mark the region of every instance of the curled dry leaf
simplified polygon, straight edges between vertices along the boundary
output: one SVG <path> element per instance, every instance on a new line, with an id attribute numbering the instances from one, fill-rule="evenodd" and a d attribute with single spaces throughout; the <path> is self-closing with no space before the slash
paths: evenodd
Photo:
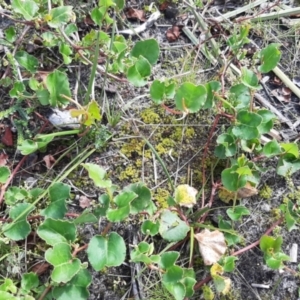
<path id="1" fill-rule="evenodd" d="M 208 229 L 204 229 L 199 233 L 194 235 L 197 240 L 199 245 L 200 252 L 204 261 L 205 266 L 206 265 L 211 265 L 217 262 L 225 252 L 227 248 L 227 247 L 223 233 L 217 230 L 213 231 L 209 231 Z"/>
<path id="2" fill-rule="evenodd" d="M 239 189 L 237 194 L 238 198 L 248 198 L 250 197 L 258 194 L 258 190 L 254 187 L 253 187 L 248 181 L 244 187 Z"/>
<path id="3" fill-rule="evenodd" d="M 54 157 L 51 155 L 47 155 L 43 157 L 43 159 L 46 165 L 47 169 L 51 169 L 53 165 L 56 161 Z"/>
<path id="4" fill-rule="evenodd" d="M 182 206 L 190 208 L 194 206 L 196 203 L 196 196 L 198 192 L 196 189 L 186 184 L 183 184 L 176 187 L 174 196 L 175 200 L 175 202 Z"/>
<path id="5" fill-rule="evenodd" d="M 166 35 L 167 39 L 169 42 L 173 42 L 177 40 L 179 38 L 180 34 L 180 28 L 177 26 L 173 26 L 173 27 L 167 30 Z"/>
<path id="6" fill-rule="evenodd" d="M 144 22 L 146 20 L 145 17 L 145 12 L 142 10 L 138 10 L 133 8 L 129 8 L 126 12 L 126 17 L 129 19 L 136 19 Z"/>

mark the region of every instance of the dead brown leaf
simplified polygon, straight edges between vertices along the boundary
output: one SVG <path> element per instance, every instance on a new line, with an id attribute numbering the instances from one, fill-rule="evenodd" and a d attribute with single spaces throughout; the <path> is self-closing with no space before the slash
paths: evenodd
<path id="1" fill-rule="evenodd" d="M 1 153 L 0 156 L 0 166 L 5 166 L 7 164 L 8 160 L 8 155 L 4 153 Z"/>
<path id="2" fill-rule="evenodd" d="M 11 127 L 5 127 L 4 132 L 4 134 L 1 140 L 1 141 L 4 145 L 9 147 L 13 146 L 13 139 L 12 132 L 10 128 Z"/>
<path id="3" fill-rule="evenodd" d="M 47 169 L 51 169 L 53 165 L 56 161 L 54 157 L 51 155 L 47 155 L 43 157 L 43 159 L 46 165 Z"/>
<path id="4" fill-rule="evenodd" d="M 258 190 L 254 187 L 253 187 L 248 181 L 244 187 L 239 189 L 237 194 L 238 198 L 248 198 L 250 197 L 258 194 Z"/>
<path id="5" fill-rule="evenodd" d="M 85 208 L 90 207 L 91 203 L 91 199 L 90 199 L 84 195 L 82 195 L 81 197 L 80 195 L 79 201 L 79 205 L 81 208 Z"/>
<path id="6" fill-rule="evenodd" d="M 202 256 L 205 265 L 211 265 L 217 262 L 225 252 L 227 248 L 227 247 L 223 233 L 217 230 L 213 231 L 209 231 L 208 229 L 204 229 L 199 233 L 194 235 L 197 240 L 199 245 L 200 252 Z"/>
<path id="7" fill-rule="evenodd" d="M 31 271 L 37 274 L 37 275 L 41 275 L 44 274 L 49 268 L 50 266 L 51 265 L 46 262 L 40 262 L 38 263 L 33 266 L 32 267 L 30 271 Z"/>
<path id="8" fill-rule="evenodd" d="M 126 17 L 129 19 L 139 20 L 143 22 L 146 20 L 145 17 L 145 12 L 143 10 L 139 10 L 132 8 L 128 8 L 128 10 L 126 12 Z"/>
<path id="9" fill-rule="evenodd" d="M 177 26 L 173 26 L 173 27 L 167 30 L 166 35 L 167 39 L 169 42 L 173 42 L 177 40 L 178 40 L 178 39 L 180 35 L 180 28 Z"/>

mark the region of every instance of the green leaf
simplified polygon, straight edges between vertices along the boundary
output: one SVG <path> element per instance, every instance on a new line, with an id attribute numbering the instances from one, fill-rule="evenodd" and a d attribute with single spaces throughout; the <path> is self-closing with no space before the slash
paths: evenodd
<path id="1" fill-rule="evenodd" d="M 97 271 L 99 271 L 106 267 L 117 266 L 121 265 L 124 262 L 126 254 L 126 246 L 124 241 L 122 237 L 116 233 L 112 232 L 106 237 L 98 235 L 94 236 L 90 241 L 87 251 L 89 261 L 94 269 Z"/>
<path id="2" fill-rule="evenodd" d="M 162 280 L 165 283 L 177 283 L 177 281 L 181 280 L 183 275 L 183 270 L 181 267 L 173 265 L 174 266 L 169 267 L 164 274 Z"/>
<path id="3" fill-rule="evenodd" d="M 247 180 L 246 176 L 241 176 L 240 178 L 238 174 L 236 171 L 238 167 L 237 166 L 233 166 L 233 167 L 223 170 L 221 174 L 222 182 L 222 183 L 227 190 L 234 192 L 238 191 L 238 190 L 246 185 Z"/>
<path id="4" fill-rule="evenodd" d="M 180 282 L 175 283 L 171 282 L 168 282 L 162 281 L 163 284 L 166 289 L 173 295 L 175 300 L 182 300 L 185 298 L 186 290 L 184 284 Z"/>
<path id="5" fill-rule="evenodd" d="M 206 100 L 202 108 L 205 109 L 212 108 L 214 105 L 214 101 L 215 95 L 214 97 L 214 92 L 217 92 L 221 87 L 221 83 L 216 81 L 210 81 L 212 82 L 208 82 L 205 86 L 207 94 Z"/>
<path id="6" fill-rule="evenodd" d="M 114 4 L 115 3 L 119 10 L 122 10 L 123 9 L 125 5 L 125 1 L 123 0 L 113 0 Z"/>
<path id="7" fill-rule="evenodd" d="M 188 297 L 189 298 L 193 296 L 194 292 L 194 287 L 197 281 L 194 279 L 196 278 L 186 277 L 181 280 L 181 282 L 185 287 L 186 292 L 185 297 Z"/>
<path id="8" fill-rule="evenodd" d="M 29 54 L 25 51 L 18 51 L 15 56 L 15 57 L 19 64 L 25 68 L 28 71 L 32 73 L 34 73 L 37 71 L 38 65 L 39 63 L 37 58 Z"/>
<path id="9" fill-rule="evenodd" d="M 65 243 L 73 242 L 75 242 L 74 241 L 76 237 L 76 229 L 75 225 L 71 222 L 60 220 L 53 220 L 55 219 L 48 218 L 38 227 L 37 232 L 37 233 L 41 239 L 45 240 L 47 244 L 52 245 L 52 246 L 58 243 L 67 242 Z"/>
<path id="10" fill-rule="evenodd" d="M 142 56 L 152 65 L 154 65 L 157 61 L 159 57 L 159 47 L 158 43 L 156 39 L 150 39 L 142 41 L 138 41 L 133 48 L 131 52 L 131 56 L 138 58 Z"/>
<path id="11" fill-rule="evenodd" d="M 0 291 L 5 291 L 10 292 L 14 294 L 18 293 L 17 292 L 17 288 L 12 279 L 6 278 L 4 278 L 4 282 L 0 285 Z M 2 298 L 5 299 L 7 298 Z M 2 299 L 1 297 L 0 299 Z"/>
<path id="12" fill-rule="evenodd" d="M 73 222 L 75 225 L 91 223 L 94 223 L 98 222 L 98 219 L 94 214 L 87 210 L 85 210 L 80 216 L 76 218 Z"/>
<path id="13" fill-rule="evenodd" d="M 242 218 L 243 215 L 250 215 L 250 212 L 246 207 L 242 206 L 237 206 L 233 208 L 230 208 L 226 210 L 227 214 L 231 220 L 236 221 L 237 221 Z"/>
<path id="14" fill-rule="evenodd" d="M 236 141 L 233 135 L 225 133 L 218 136 L 217 140 L 217 144 L 219 144 L 215 149 L 215 154 L 218 158 L 223 159 L 227 158 L 225 157 L 230 157 L 235 155 L 237 151 Z"/>
<path id="15" fill-rule="evenodd" d="M 16 298 L 16 297 L 10 293 L 4 291 L 0 291 L 0 299 L 7 300 L 19 300 L 17 299 Z"/>
<path id="16" fill-rule="evenodd" d="M 146 210 L 150 207 L 152 203 L 151 198 L 151 193 L 150 189 L 146 187 L 143 183 L 135 183 L 127 186 L 122 190 L 125 192 L 132 192 L 136 194 L 137 196 L 130 204 L 130 211 L 132 214 L 136 214 L 142 211 Z"/>
<path id="17" fill-rule="evenodd" d="M 61 43 L 59 47 L 59 50 L 60 54 L 64 57 L 63 58 L 65 64 L 70 64 L 72 62 L 72 58 L 70 56 L 72 53 L 72 49 L 69 45 L 65 43 Z"/>
<path id="18" fill-rule="evenodd" d="M 51 274 L 51 279 L 55 282 L 60 283 L 64 283 L 68 282 L 78 273 L 81 268 L 81 261 L 77 258 L 73 258 L 71 252 L 71 246 L 66 243 L 58 243 L 53 246 L 53 248 L 49 248 L 45 253 L 45 260 L 54 266 L 54 268 Z"/>
<path id="19" fill-rule="evenodd" d="M 280 248 L 282 244 L 282 237 L 278 237 L 277 239 L 273 237 L 265 235 L 263 235 L 260 240 L 260 249 L 264 252 L 268 252 L 269 249 L 274 249 L 275 247 L 277 251 L 280 251 Z"/>
<path id="20" fill-rule="evenodd" d="M 5 31 L 5 37 L 8 42 L 13 43 L 16 39 L 17 37 L 16 32 L 14 27 L 11 26 L 9 27 L 6 29 L 5 29 L 4 33 Z"/>
<path id="21" fill-rule="evenodd" d="M 119 222 L 127 218 L 130 212 L 130 202 L 132 202 L 138 195 L 133 192 L 123 192 L 118 195 L 114 198 L 114 202 L 117 206 L 117 209 L 113 209 L 109 208 L 107 211 L 107 217 L 109 221 L 114 222 Z"/>
<path id="22" fill-rule="evenodd" d="M 69 86 L 68 78 L 66 74 L 57 70 L 55 70 L 55 71 L 49 74 L 46 79 L 46 86 L 50 94 L 50 98 L 49 101 L 51 106 L 56 106 L 60 104 L 67 104 L 70 102 L 60 95 L 64 95 L 71 98 L 71 94 Z"/>
<path id="23" fill-rule="evenodd" d="M 276 139 L 265 144 L 263 148 L 263 153 L 266 157 L 270 157 L 281 154 L 282 153 L 281 148 Z"/>
<path id="24" fill-rule="evenodd" d="M 220 229 L 224 229 L 227 230 L 223 232 L 225 237 L 226 241 L 228 247 L 234 245 L 235 245 L 241 242 L 241 237 L 232 229 L 231 222 L 224 220 L 220 217 L 219 221 L 218 226 Z"/>
<path id="25" fill-rule="evenodd" d="M 45 216 L 47 218 L 59 219 L 63 218 L 65 214 L 67 211 L 66 205 L 66 201 L 70 196 L 70 186 L 59 182 L 55 182 L 49 189 L 49 195 L 50 203 L 45 209 L 41 211 L 41 215 Z"/>
<path id="26" fill-rule="evenodd" d="M 173 251 L 168 251 L 170 252 L 166 252 L 161 255 L 161 259 L 160 264 L 161 268 L 165 269 L 166 270 L 172 267 L 175 263 L 179 257 L 180 256 L 179 252 Z"/>
<path id="27" fill-rule="evenodd" d="M 15 241 L 21 240 L 27 237 L 31 231 L 31 227 L 27 219 L 28 214 L 32 211 L 35 207 L 30 204 L 26 203 L 21 203 L 10 209 L 9 216 L 13 221 L 11 223 L 3 225 L 3 231 L 5 236 Z M 22 213 L 23 214 L 22 216 L 23 217 L 19 217 Z M 27 212 L 24 214 L 23 215 L 25 210 Z M 17 219 L 17 221 L 13 220 Z"/>
<path id="28" fill-rule="evenodd" d="M 151 85 L 150 90 L 150 95 L 153 101 L 157 104 L 159 104 L 163 102 L 163 98 L 165 93 L 165 86 L 164 82 L 160 82 L 159 80 L 154 80 Z"/>
<path id="29" fill-rule="evenodd" d="M 136 61 L 134 65 L 129 68 L 128 67 L 127 75 L 128 79 L 133 85 L 137 87 L 141 87 L 145 85 L 147 82 L 145 79 L 151 74 L 151 66 L 148 61 L 148 60 L 141 56 L 140 56 L 138 60 Z"/>
<path id="30" fill-rule="evenodd" d="M 290 154 L 286 154 L 280 158 L 277 167 L 277 174 L 283 176 L 291 175 L 299 170 L 300 170 L 300 159 L 296 159 L 294 155 Z"/>
<path id="31" fill-rule="evenodd" d="M 61 27 L 71 20 L 72 14 L 73 14 L 72 7 L 73 6 L 58 6 L 60 7 L 53 8 L 50 12 L 49 18 L 48 25 L 53 28 L 57 28 Z"/>
<path id="32" fill-rule="evenodd" d="M 233 99 L 233 106 L 238 110 L 246 108 L 246 109 L 249 108 L 251 98 L 251 94 L 249 88 L 243 84 L 239 84 L 232 86 L 229 91 L 231 96 Z"/>
<path id="33" fill-rule="evenodd" d="M 280 44 L 276 43 L 271 43 L 265 48 L 261 50 L 259 54 L 261 61 L 262 65 L 258 67 L 258 70 L 263 73 L 266 73 L 270 71 L 275 68 L 280 60 L 281 56 L 281 53 L 279 49 Z"/>
<path id="34" fill-rule="evenodd" d="M 13 85 L 13 87 L 9 92 L 10 97 L 14 98 L 18 98 L 24 93 L 25 89 L 25 85 L 21 82 L 15 81 Z"/>
<path id="35" fill-rule="evenodd" d="M 176 214 L 171 212 L 167 210 L 164 210 L 161 215 L 160 218 L 161 218 L 160 223 L 159 233 L 163 238 L 164 239 L 168 241 L 179 241 L 185 238 L 190 229 L 188 225 L 179 218 Z"/>
<path id="36" fill-rule="evenodd" d="M 39 286 L 39 281 L 38 277 L 36 273 L 30 272 L 31 273 L 26 273 L 22 275 L 21 283 L 21 287 L 23 291 L 27 294 L 33 289 Z"/>
<path id="37" fill-rule="evenodd" d="M 149 220 L 145 220 L 142 225 L 141 228 L 142 233 L 146 235 L 150 235 L 152 236 L 156 235 L 159 231 L 159 222 L 157 222 L 155 223 Z"/>
<path id="38" fill-rule="evenodd" d="M 39 101 L 41 105 L 49 105 L 50 103 L 50 94 L 47 89 L 44 89 L 36 91 L 36 94 Z"/>
<path id="39" fill-rule="evenodd" d="M 78 273 L 66 284 L 63 286 L 55 286 L 52 293 L 55 299 L 58 300 L 68 300 L 72 299 L 81 300 L 85 300 L 89 298 L 89 294 L 88 287 L 91 283 L 92 282 L 92 278 L 88 270 L 84 269 L 80 269 Z"/>
<path id="40" fill-rule="evenodd" d="M 234 256 L 227 256 L 223 259 L 222 263 L 222 267 L 223 265 L 224 272 L 232 272 L 235 268 L 235 261 L 239 259 L 238 258 Z"/>
<path id="41" fill-rule="evenodd" d="M 260 88 L 259 82 L 258 78 L 254 72 L 244 67 L 242 68 L 241 69 L 242 74 L 241 76 L 241 80 L 244 85 L 252 89 L 254 89 L 256 90 Z"/>
<path id="42" fill-rule="evenodd" d="M 5 193 L 4 197 L 5 199 L 5 203 L 8 205 L 13 205 L 20 201 L 25 199 L 28 197 L 28 193 L 25 189 L 14 186 L 10 187 L 9 187 Z M 1 168 L 3 167 L 0 167 L 0 174 L 1 172 Z"/>
<path id="43" fill-rule="evenodd" d="M 24 20 L 30 21 L 34 19 L 34 17 L 38 11 L 39 8 L 35 1 L 29 0 L 12 0 L 11 3 L 13 10 L 17 13 L 21 14 L 26 19 Z"/>
<path id="44" fill-rule="evenodd" d="M 284 150 L 287 154 L 291 154 L 292 155 L 296 158 L 300 157 L 299 156 L 299 152 L 298 145 L 295 143 L 280 143 L 280 145 Z"/>
<path id="45" fill-rule="evenodd" d="M 249 112 L 251 111 L 242 110 L 238 112 L 237 117 L 237 125 L 232 128 L 232 132 L 235 136 L 245 140 L 254 139 L 259 137 L 259 132 L 258 127 L 261 123 L 262 121 L 262 117 L 255 113 Z"/>
<path id="46" fill-rule="evenodd" d="M 95 185 L 101 188 L 108 188 L 112 186 L 112 184 L 111 180 L 107 179 L 105 179 L 106 175 L 106 171 L 101 167 L 95 164 L 89 163 L 85 163 L 81 165 L 88 171 L 89 175 L 90 178 L 94 181 Z"/>
<path id="47" fill-rule="evenodd" d="M 262 134 L 269 133 L 270 131 L 273 127 L 273 120 L 276 118 L 274 114 L 271 112 L 265 109 L 262 109 L 256 112 L 256 113 L 262 117 L 262 121 L 260 125 L 258 127 L 259 132 Z"/>
<path id="48" fill-rule="evenodd" d="M 183 112 L 190 113 L 194 113 L 199 111 L 200 109 L 204 104 L 205 103 L 207 94 L 206 93 L 206 89 L 203 85 L 199 85 L 197 86 L 191 83 L 187 82 L 185 82 L 180 86 L 175 95 L 175 101 L 177 109 L 178 109 Z"/>
<path id="49" fill-rule="evenodd" d="M 4 166 L 1 166 L 0 169 L 0 183 L 5 184 L 8 179 L 10 175 L 10 171 L 8 167 Z"/>

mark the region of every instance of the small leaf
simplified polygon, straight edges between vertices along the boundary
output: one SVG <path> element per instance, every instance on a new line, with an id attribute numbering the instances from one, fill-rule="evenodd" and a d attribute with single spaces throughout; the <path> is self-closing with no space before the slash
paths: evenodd
<path id="1" fill-rule="evenodd" d="M 263 153 L 266 157 L 270 157 L 281 154 L 282 152 L 281 148 L 276 139 L 265 144 L 262 151 Z"/>
<path id="2" fill-rule="evenodd" d="M 25 68 L 28 71 L 32 73 L 34 73 L 37 71 L 38 65 L 38 59 L 35 57 L 29 54 L 25 51 L 18 51 L 15 56 L 15 57 L 19 64 Z"/>
<path id="3" fill-rule="evenodd" d="M 129 68 L 128 67 L 127 75 L 128 79 L 133 85 L 137 87 L 141 87 L 145 85 L 147 82 L 145 79 L 151 74 L 151 66 L 147 59 L 143 58 L 145 57 L 140 56 L 134 65 Z"/>
<path id="4" fill-rule="evenodd" d="M 205 86 L 207 93 L 207 95 L 205 103 L 204 103 L 202 108 L 205 109 L 212 108 L 214 105 L 214 101 L 215 95 L 214 97 L 214 92 L 217 92 L 221 87 L 221 83 L 216 81 L 210 81 L 212 82 L 208 82 Z"/>
<path id="5" fill-rule="evenodd" d="M 141 228 L 142 233 L 146 235 L 150 235 L 152 236 L 156 235 L 159 231 L 159 222 L 157 222 L 155 223 L 149 220 L 145 220 L 142 225 Z"/>
<path id="6" fill-rule="evenodd" d="M 233 104 L 236 109 L 238 110 L 246 108 L 246 109 L 249 107 L 251 98 L 251 94 L 249 88 L 243 84 L 238 84 L 231 87 L 230 90 L 231 97 L 233 98 L 234 104 Z"/>
<path id="7" fill-rule="evenodd" d="M 21 283 L 21 287 L 23 291 L 27 294 L 33 289 L 39 286 L 39 281 L 38 277 L 36 273 L 30 272 L 31 273 L 26 273 L 22 275 Z"/>
<path id="8" fill-rule="evenodd" d="M 51 278 L 54 282 L 61 283 L 65 283 L 70 281 L 79 271 L 81 267 L 81 261 L 77 258 L 73 258 L 71 252 L 71 246 L 66 243 L 58 243 L 53 246 L 53 248 L 48 249 L 45 253 L 45 257 L 46 261 L 53 265 L 54 269 L 51 274 Z"/>
<path id="9" fill-rule="evenodd" d="M 295 143 L 281 143 L 280 146 L 284 149 L 287 154 L 291 154 L 292 155 L 296 158 L 300 157 L 299 156 L 299 152 L 298 145 Z"/>
<path id="10" fill-rule="evenodd" d="M 244 215 L 250 215 L 250 212 L 246 207 L 242 206 L 235 206 L 237 207 L 227 209 L 227 214 L 230 218 L 230 219 L 234 221 L 238 221 Z"/>
<path id="11" fill-rule="evenodd" d="M 108 188 L 112 186 L 112 184 L 111 180 L 107 179 L 105 179 L 106 175 L 106 171 L 101 167 L 95 164 L 89 163 L 85 163 L 81 165 L 88 171 L 89 175 L 90 178 L 94 181 L 95 185 L 101 188 Z"/>
<path id="12" fill-rule="evenodd" d="M 68 300 L 72 299 L 81 300 L 85 300 L 89 298 L 89 293 L 88 288 L 92 281 L 92 278 L 88 270 L 84 269 L 80 269 L 78 273 L 68 282 L 65 285 L 61 286 L 55 286 L 53 289 L 53 295 L 55 299 L 60 300 Z"/>
<path id="13" fill-rule="evenodd" d="M 16 13 L 22 14 L 25 19 L 25 20 L 30 21 L 32 20 L 38 11 L 39 7 L 35 2 L 36 1 L 28 0 L 12 0 L 11 4 L 13 9 Z"/>
<path id="14" fill-rule="evenodd" d="M 55 244 L 64 242 L 67 243 L 72 242 L 75 240 L 76 236 L 76 228 L 74 224 L 68 221 L 56 220 L 49 218 L 48 217 L 38 228 L 37 233 L 41 239 L 45 240 L 47 244 L 51 245 L 55 245 Z"/>
<path id="15" fill-rule="evenodd" d="M 55 71 L 49 74 L 46 78 L 46 86 L 50 94 L 50 98 L 49 101 L 51 106 L 56 106 L 59 104 L 67 104 L 70 102 L 64 98 L 60 95 L 64 95 L 68 97 L 71 97 L 71 91 L 70 91 L 68 78 L 66 74 L 57 70 L 55 70 Z"/>
<path id="16" fill-rule="evenodd" d="M 63 218 L 65 214 L 67 211 L 66 205 L 66 201 L 70 196 L 70 186 L 59 182 L 54 183 L 49 189 L 49 193 L 50 203 L 43 211 L 42 209 L 41 215 L 45 216 L 48 218 L 58 219 Z"/>
<path id="17" fill-rule="evenodd" d="M 159 81 L 160 80 L 154 80 L 151 85 L 150 90 L 150 95 L 153 101 L 157 104 L 159 104 L 163 102 L 163 98 L 165 93 L 165 85 L 164 83 Z"/>
<path id="18" fill-rule="evenodd" d="M 147 59 L 150 64 L 153 65 L 157 62 L 159 55 L 159 47 L 158 43 L 156 39 L 147 39 L 149 40 L 140 41 L 136 43 L 131 52 L 131 56 L 138 58 L 142 56 Z"/>
<path id="19" fill-rule="evenodd" d="M 89 245 L 87 250 L 88 258 L 92 266 L 96 271 L 101 271 L 104 267 L 119 266 L 124 262 L 126 254 L 126 246 L 123 238 L 116 233 L 112 232 L 106 237 L 101 236 L 97 235 L 90 240 Z"/>
<path id="20" fill-rule="evenodd" d="M 11 223 L 3 225 L 3 229 L 4 235 L 15 241 L 21 240 L 27 237 L 31 231 L 31 227 L 27 219 L 28 214 L 32 211 L 35 207 L 30 204 L 26 203 L 21 203 L 10 209 L 9 216 L 13 221 Z M 25 210 L 27 212 L 24 214 Z"/>
<path id="21" fill-rule="evenodd" d="M 179 241 L 185 238 L 187 233 L 190 229 L 188 225 L 179 218 L 176 214 L 171 212 L 167 210 L 164 210 L 161 215 L 160 225 L 159 232 L 160 234 L 163 238 L 164 239 L 168 241 Z"/>
<path id="22" fill-rule="evenodd" d="M 185 82 L 180 86 L 175 95 L 175 101 L 177 109 L 178 109 L 183 112 L 188 113 L 194 113 L 199 111 L 200 109 L 204 104 L 205 103 L 207 94 L 206 93 L 206 89 L 203 85 L 199 85 L 197 86 L 191 83 L 187 82 Z"/>
<path id="23" fill-rule="evenodd" d="M 240 70 L 242 71 L 241 80 L 244 85 L 252 89 L 259 89 L 260 87 L 258 83 L 259 81 L 255 73 L 252 71 L 244 67 Z"/>
<path id="24" fill-rule="evenodd" d="M 168 251 L 170 252 L 166 252 L 161 255 L 161 259 L 160 264 L 161 268 L 162 268 L 166 270 L 170 268 L 175 265 L 176 262 L 180 255 L 179 252 L 173 251 Z"/>
<path id="25" fill-rule="evenodd" d="M 10 171 L 8 167 L 4 166 L 1 166 L 0 169 L 0 183 L 5 184 L 8 179 L 10 175 Z"/>
<path id="26" fill-rule="evenodd" d="M 53 8 L 50 12 L 50 17 L 48 23 L 49 26 L 53 28 L 58 28 L 62 26 L 71 20 L 72 14 L 72 6 L 58 6 L 60 7 Z"/>
<path id="27" fill-rule="evenodd" d="M 266 73 L 270 71 L 275 68 L 280 60 L 281 56 L 281 53 L 279 49 L 280 44 L 275 43 L 271 43 L 265 48 L 261 50 L 259 54 L 262 64 L 262 65 L 258 67 L 258 70 L 263 73 Z"/>
<path id="28" fill-rule="evenodd" d="M 181 267 L 173 265 L 174 266 L 169 267 L 166 272 L 163 276 L 162 281 L 165 283 L 175 283 L 180 280 L 181 280 L 183 275 L 183 271 Z"/>
<path id="29" fill-rule="evenodd" d="M 217 262 L 226 251 L 227 248 L 225 240 L 223 233 L 217 230 L 213 231 L 209 231 L 208 229 L 204 229 L 199 233 L 194 235 L 197 240 L 199 245 L 200 252 L 204 261 L 205 266 L 206 265 L 211 265 Z"/>

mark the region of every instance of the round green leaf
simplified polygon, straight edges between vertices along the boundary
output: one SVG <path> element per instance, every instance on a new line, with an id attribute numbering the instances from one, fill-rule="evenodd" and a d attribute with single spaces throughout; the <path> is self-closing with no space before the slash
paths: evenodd
<path id="1" fill-rule="evenodd" d="M 172 282 L 175 283 L 180 280 L 182 279 L 183 273 L 183 269 L 181 267 L 173 265 L 169 268 L 168 268 L 166 272 L 163 276 L 162 280 L 164 281 L 162 282 L 168 283 Z"/>
<path id="2" fill-rule="evenodd" d="M 277 155 L 282 153 L 281 147 L 277 141 L 278 140 L 273 140 L 264 145 L 263 150 L 263 154 L 267 157 L 269 157 Z"/>
<path id="3" fill-rule="evenodd" d="M 4 183 L 2 184 L 6 183 L 6 182 L 8 179 L 10 175 L 10 171 L 8 167 L 4 166 L 1 166 L 0 169 L 0 183 Z"/>
<path id="4" fill-rule="evenodd" d="M 165 240 L 170 241 L 179 241 L 185 238 L 190 229 L 188 225 L 183 221 L 174 213 L 167 210 L 164 210 L 161 216 L 159 232 L 160 234 Z"/>
<path id="5" fill-rule="evenodd" d="M 160 266 L 164 269 L 168 269 L 173 266 L 179 257 L 180 256 L 179 252 L 174 251 L 170 251 L 162 254 L 161 257 Z"/>
<path id="6" fill-rule="evenodd" d="M 159 104 L 163 102 L 163 99 L 165 91 L 165 85 L 164 83 L 159 81 L 160 80 L 154 80 L 152 84 L 151 83 L 150 91 L 150 95 L 153 101 L 157 104 Z"/>
<path id="7" fill-rule="evenodd" d="M 157 234 L 159 230 L 159 222 L 157 222 L 155 223 L 149 220 L 145 220 L 141 227 L 142 234 L 149 235 L 153 236 Z"/>
<path id="8" fill-rule="evenodd" d="M 204 104 L 205 103 L 207 94 L 206 93 L 206 89 L 203 85 L 199 85 L 197 86 L 191 83 L 187 82 L 181 85 L 177 91 L 175 95 L 175 100 L 176 106 L 180 111 L 188 113 L 188 112 L 193 113 L 198 112 L 200 109 Z"/>
<path id="9" fill-rule="evenodd" d="M 147 59 L 150 64 L 153 65 L 157 62 L 159 55 L 159 47 L 158 43 L 156 39 L 147 39 L 149 40 L 140 41 L 136 43 L 131 52 L 131 56 L 138 58 L 142 56 Z"/>
<path id="10" fill-rule="evenodd" d="M 34 73 L 36 72 L 38 67 L 38 63 L 39 63 L 37 58 L 29 54 L 25 51 L 18 51 L 15 56 L 15 57 L 19 64 L 27 70 L 32 73 Z"/>
<path id="11" fill-rule="evenodd" d="M 276 43 L 271 43 L 265 48 L 261 50 L 259 55 L 262 63 L 262 65 L 258 67 L 258 70 L 263 73 L 266 73 L 270 71 L 276 67 L 281 57 L 281 53 L 279 49 L 280 44 Z"/>
<path id="12" fill-rule="evenodd" d="M 97 271 L 101 271 L 104 267 L 117 266 L 121 265 L 124 262 L 126 254 L 126 246 L 124 241 L 122 237 L 116 233 L 113 232 L 106 237 L 100 236 L 99 235 L 95 236 L 91 239 L 87 250 L 88 258 L 93 268 Z"/>

